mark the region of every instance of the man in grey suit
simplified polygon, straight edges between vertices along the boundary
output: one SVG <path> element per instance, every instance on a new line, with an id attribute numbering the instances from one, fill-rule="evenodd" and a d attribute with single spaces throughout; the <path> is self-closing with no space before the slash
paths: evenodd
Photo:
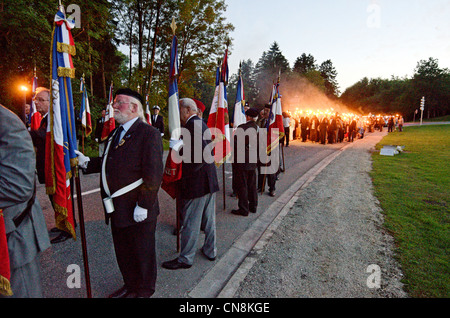
<path id="1" fill-rule="evenodd" d="M 197 159 L 197 155 L 200 149 L 205 156 L 205 150 L 211 142 L 211 135 L 207 126 L 203 120 L 198 117 L 198 108 L 194 100 L 186 98 L 180 100 L 180 119 L 187 135 L 183 137 L 191 140 L 189 144 L 185 139 L 181 155 L 183 159 L 182 168 L 182 177 L 179 183 L 181 214 L 182 224 L 181 233 L 181 251 L 179 256 L 173 260 L 164 262 L 162 266 L 167 269 L 173 270 L 190 268 L 193 263 L 197 249 L 197 244 L 198 238 L 201 228 L 205 231 L 205 240 L 202 248 L 202 252 L 207 259 L 211 261 L 215 260 L 217 251 L 216 245 L 215 203 L 216 193 L 219 189 L 216 168 L 215 164 L 211 161 L 204 159 L 213 159 L 212 153 L 210 158 L 201 157 Z M 195 147 L 198 145 L 202 147 Z"/>
<path id="2" fill-rule="evenodd" d="M 36 160 L 32 142 L 29 134 L 23 122 L 12 112 L 0 105 L 0 207 L 3 211 L 10 260 L 11 276 L 10 280 L 13 297 L 20 298 L 39 298 L 43 297 L 41 286 L 40 269 L 38 255 L 49 247 L 50 243 L 47 228 L 41 207 L 35 195 L 36 187 L 35 175 Z"/>

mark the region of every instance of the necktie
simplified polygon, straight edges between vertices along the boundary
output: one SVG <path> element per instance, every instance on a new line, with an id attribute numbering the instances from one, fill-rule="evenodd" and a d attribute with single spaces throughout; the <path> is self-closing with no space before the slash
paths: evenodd
<path id="1" fill-rule="evenodd" d="M 114 140 L 112 145 L 114 149 L 117 148 L 121 139 L 120 137 L 122 133 L 124 130 L 124 129 L 121 125 L 118 129 L 117 133 L 115 135 Z"/>

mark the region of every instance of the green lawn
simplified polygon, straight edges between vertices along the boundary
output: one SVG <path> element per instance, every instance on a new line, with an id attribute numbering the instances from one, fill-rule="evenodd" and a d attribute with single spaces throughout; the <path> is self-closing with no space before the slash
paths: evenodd
<path id="1" fill-rule="evenodd" d="M 398 132 L 392 133 L 382 140 L 376 149 L 381 149 L 383 145 L 400 145 L 405 146 L 405 152 L 393 157 L 380 156 L 378 152 L 373 153 L 373 170 L 371 174 L 375 188 L 375 193 L 385 214 L 385 225 L 395 238 L 397 245 L 397 255 L 405 275 L 403 280 L 406 290 L 411 297 L 450 297 L 450 233 L 449 229 L 450 217 L 449 213 L 450 173 L 450 125 L 441 125 L 437 126 L 406 127 L 402 133 Z"/>

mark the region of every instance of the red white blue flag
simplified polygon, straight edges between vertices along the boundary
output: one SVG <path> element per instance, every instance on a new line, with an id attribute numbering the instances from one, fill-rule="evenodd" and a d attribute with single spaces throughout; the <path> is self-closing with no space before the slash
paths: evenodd
<path id="1" fill-rule="evenodd" d="M 172 146 L 179 144 L 181 136 L 181 126 L 180 117 L 179 100 L 177 76 L 178 76 L 178 41 L 176 36 L 174 35 L 172 40 L 170 65 L 169 74 L 169 90 L 168 113 L 169 120 L 170 144 L 171 145 L 167 159 L 163 176 L 162 189 L 168 193 L 174 200 L 177 196 L 177 192 L 176 181 L 180 180 L 182 175 L 182 163 L 175 161 L 173 155 L 175 151 Z"/>
<path id="2" fill-rule="evenodd" d="M 72 57 L 76 52 L 75 45 L 70 31 L 74 26 L 73 21 L 67 20 L 62 8 L 55 16 L 51 55 L 52 71 L 49 117 L 49 124 L 47 129 L 46 152 L 46 186 L 47 194 L 52 195 L 55 212 L 55 221 L 56 227 L 71 234 L 74 239 L 76 238 L 70 184 L 71 172 L 77 163 L 77 156 L 74 152 L 77 148 L 76 139 L 76 132 L 71 79 L 75 77 L 75 69 L 72 62 Z"/>
<path id="3" fill-rule="evenodd" d="M 105 120 L 102 132 L 101 140 L 103 141 L 107 139 L 111 132 L 114 131 L 115 127 L 114 110 L 112 106 L 114 101 L 113 100 L 113 83 L 111 83 L 109 94 L 108 105 L 107 103 L 106 109 Z"/>
<path id="4" fill-rule="evenodd" d="M 149 103 L 149 96 L 147 93 L 146 98 L 145 115 L 144 113 L 145 117 L 145 118 L 148 124 L 151 125 L 152 125 L 151 122 L 151 113 Z"/>
<path id="5" fill-rule="evenodd" d="M 216 89 L 208 120 L 208 127 L 210 128 L 214 145 L 214 155 L 216 166 L 219 167 L 226 162 L 231 155 L 230 137 L 229 128 L 229 119 L 226 86 L 228 82 L 228 64 L 227 59 L 228 53 L 228 49 L 227 49 L 221 66 L 218 66 L 216 73 Z"/>
<path id="6" fill-rule="evenodd" d="M 280 85 L 280 76 L 277 83 L 273 85 L 273 88 L 271 96 L 271 105 L 272 105 L 268 121 L 267 122 L 268 133 L 267 136 L 268 140 L 267 149 L 267 153 L 269 153 L 279 145 L 279 141 L 284 135 L 284 127 L 283 123 L 282 110 L 281 97 L 279 89 Z"/>
<path id="7" fill-rule="evenodd" d="M 246 117 L 244 108 L 245 102 L 245 98 L 243 80 L 241 74 L 239 70 L 239 77 L 237 87 L 236 100 L 234 109 L 233 124 L 233 131 L 235 131 L 239 126 L 240 125 L 246 123 Z"/>
<path id="8" fill-rule="evenodd" d="M 85 83 L 84 78 L 85 77 L 81 78 L 80 91 L 82 93 L 82 97 L 80 111 L 80 115 L 82 126 L 85 131 L 85 136 L 87 137 L 91 134 L 92 130 L 92 125 L 90 109 L 88 96 L 87 89 Z"/>
<path id="9" fill-rule="evenodd" d="M 30 129 L 33 131 L 39 129 L 41 122 L 42 118 L 41 113 L 37 112 L 35 102 L 34 100 L 36 92 L 37 86 L 38 88 L 37 83 L 36 71 L 35 69 L 32 85 L 32 101 L 30 109 L 29 119 Z"/>

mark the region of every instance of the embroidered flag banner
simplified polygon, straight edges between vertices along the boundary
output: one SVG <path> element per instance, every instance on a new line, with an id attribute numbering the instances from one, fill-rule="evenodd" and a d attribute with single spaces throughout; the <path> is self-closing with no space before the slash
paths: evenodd
<path id="1" fill-rule="evenodd" d="M 267 149 L 267 153 L 269 153 L 279 145 L 279 141 L 284 135 L 284 129 L 282 113 L 281 96 L 279 90 L 280 82 L 280 78 L 279 76 L 277 84 L 274 84 L 272 92 L 272 96 L 271 101 L 272 105 L 268 121 L 267 122 L 268 134 L 267 136 L 268 140 Z"/>
<path id="2" fill-rule="evenodd" d="M 175 160 L 173 156 L 175 151 L 173 148 L 181 144 L 181 127 L 180 116 L 179 101 L 177 77 L 178 75 L 178 41 L 176 36 L 174 35 L 172 40 L 171 51 L 171 56 L 169 74 L 169 92 L 168 111 L 169 121 L 170 143 L 170 148 L 165 167 L 162 184 L 162 189 L 168 193 L 174 200 L 177 195 L 177 191 L 176 182 L 181 179 L 182 173 L 182 163 Z"/>
<path id="3" fill-rule="evenodd" d="M 52 195 L 55 214 L 55 223 L 57 228 L 71 234 L 74 239 L 76 238 L 70 185 L 71 169 L 77 165 L 76 144 L 76 132 L 71 80 L 75 75 L 75 69 L 72 62 L 72 57 L 76 52 L 74 42 L 70 31 L 74 26 L 74 22 L 67 20 L 64 13 L 60 10 L 55 14 L 51 56 L 52 73 L 49 115 L 49 124 L 47 129 L 46 144 L 46 186 L 47 194 Z"/>
<path id="4" fill-rule="evenodd" d="M 0 295 L 7 296 L 12 296 L 13 294 L 10 284 L 10 261 L 5 228 L 5 224 L 4 219 L 3 212 L 0 208 Z"/>

